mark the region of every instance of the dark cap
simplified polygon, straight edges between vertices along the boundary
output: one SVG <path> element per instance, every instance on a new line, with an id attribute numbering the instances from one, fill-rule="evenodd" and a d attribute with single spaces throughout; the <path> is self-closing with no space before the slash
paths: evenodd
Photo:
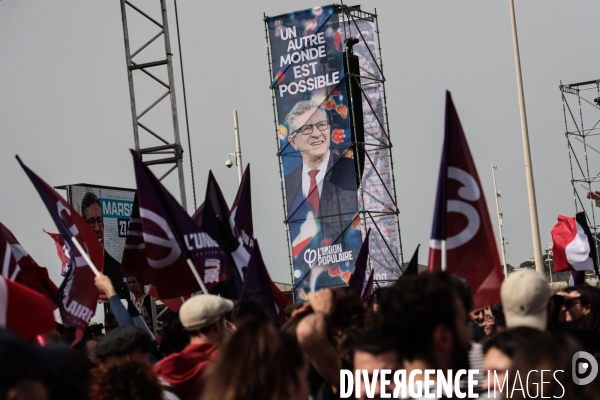
<path id="1" fill-rule="evenodd" d="M 63 345 L 54 345 L 46 347 L 42 347 L 36 344 L 28 342 L 19 336 L 9 331 L 0 328 L 0 397 L 4 396 L 5 392 L 10 388 L 23 379 L 34 379 L 45 380 L 50 377 L 59 368 L 68 362 L 70 355 L 70 349 Z"/>
<path id="2" fill-rule="evenodd" d="M 95 355 L 100 358 L 102 358 L 113 355 L 123 355 L 132 353 L 137 350 L 144 352 L 150 352 L 152 343 L 150 338 L 146 332 L 140 328 L 130 325 L 122 325 L 124 326 L 119 326 L 100 339 L 95 349 Z"/>

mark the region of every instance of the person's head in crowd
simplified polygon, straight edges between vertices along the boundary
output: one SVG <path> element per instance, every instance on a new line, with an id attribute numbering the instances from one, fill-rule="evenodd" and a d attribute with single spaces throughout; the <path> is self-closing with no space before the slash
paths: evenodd
<path id="1" fill-rule="evenodd" d="M 499 303 L 494 304 L 489 307 L 490 312 L 496 326 L 497 332 L 503 331 L 507 329 L 506 324 L 503 307 L 501 302 L 497 302 Z"/>
<path id="2" fill-rule="evenodd" d="M 84 344 L 83 350 L 84 354 L 88 357 L 90 361 L 96 365 L 100 365 L 100 359 L 96 356 L 95 351 L 96 347 L 98 343 L 98 339 L 94 338 L 92 338 L 85 341 Z"/>
<path id="3" fill-rule="evenodd" d="M 144 292 L 145 292 L 144 287 L 145 282 L 136 277 L 130 274 L 127 278 L 127 284 L 129 292 L 135 296 L 137 298 L 141 296 Z"/>
<path id="4" fill-rule="evenodd" d="M 511 328 L 521 326 L 528 326 L 542 331 L 546 329 L 547 321 L 547 309 L 551 295 L 551 290 L 545 276 L 541 273 L 531 269 L 525 269 L 510 274 L 502 284 L 501 289 L 501 294 L 502 304 L 506 321 L 506 327 Z"/>
<path id="5" fill-rule="evenodd" d="M 92 380 L 89 392 L 88 400 L 162 400 L 162 387 L 157 376 L 153 371 L 151 366 L 147 363 L 141 362 L 134 360 L 128 360 L 123 362 L 111 362 L 100 366 L 92 371 Z"/>
<path id="6" fill-rule="evenodd" d="M 598 379 L 587 385 L 576 384 L 572 378 L 573 374 L 573 366 L 577 364 L 572 362 L 574 354 L 584 350 L 576 340 L 566 335 L 561 335 L 553 333 L 543 333 L 534 340 L 529 341 L 516 352 L 509 370 L 509 378 L 506 385 L 510 388 L 522 386 L 523 390 L 512 390 L 509 398 L 505 393 L 503 398 L 517 399 L 542 398 L 542 392 L 544 398 L 583 399 L 599 399 Z"/>
<path id="7" fill-rule="evenodd" d="M 235 304 L 231 314 L 231 321 L 235 326 L 239 326 L 246 318 L 251 318 L 269 322 L 276 323 L 275 317 L 261 304 L 253 300 L 238 300 Z"/>
<path id="8" fill-rule="evenodd" d="M 304 164 L 311 168 L 316 169 L 324 162 L 329 154 L 330 148 L 330 138 L 331 128 L 328 119 L 325 107 L 319 102 L 312 100 L 304 100 L 297 103 L 292 109 L 287 117 L 290 130 L 288 138 L 289 143 L 297 150 L 301 153 Z"/>
<path id="9" fill-rule="evenodd" d="M 115 315 L 111 312 L 110 312 L 105 315 L 104 324 L 104 329 L 106 334 L 107 334 L 119 326 Z"/>
<path id="10" fill-rule="evenodd" d="M 470 315 L 471 320 L 479 326 L 483 328 L 485 321 L 484 307 L 479 309 L 471 311 L 469 315 Z"/>
<path id="11" fill-rule="evenodd" d="M 28 342 L 10 331 L 0 328 L 0 399 L 27 399 L 44 400 L 49 398 L 50 392 L 50 385 L 56 371 L 64 365 L 68 364 L 70 353 L 69 349 L 63 346 L 42 347 Z"/>
<path id="12" fill-rule="evenodd" d="M 401 280 L 394 286 L 382 291 L 379 301 L 379 312 L 383 319 L 383 327 L 388 335 L 397 335 L 396 347 L 403 360 L 406 370 L 429 368 L 436 369 L 465 369 L 469 367 L 468 353 L 470 345 L 469 317 L 457 288 L 465 286 L 448 273 L 438 272 L 421 274 Z"/>
<path id="13" fill-rule="evenodd" d="M 130 325 L 123 325 L 111 330 L 107 335 L 99 339 L 95 349 L 95 355 L 99 358 L 102 363 L 114 362 L 132 360 L 149 363 L 149 358 L 152 345 L 150 338 L 146 332 L 140 328 Z"/>
<path id="14" fill-rule="evenodd" d="M 51 331 L 44 334 L 44 338 L 46 345 L 52 345 L 61 344 L 63 341 L 61 333 L 57 330 L 53 330 L 55 331 Z"/>
<path id="15" fill-rule="evenodd" d="M 576 288 L 572 286 L 567 286 L 557 291 L 556 295 L 557 295 L 562 299 L 560 300 L 556 300 L 556 304 L 559 304 L 559 308 L 558 317 L 559 322 L 563 324 L 566 323 L 566 311 L 564 307 L 562 307 L 563 304 L 566 299 L 572 291 L 576 290 Z"/>
<path id="16" fill-rule="evenodd" d="M 232 310 L 234 305 L 232 301 L 218 296 L 206 294 L 191 297 L 180 307 L 179 316 L 182 325 L 190 337 L 190 343 L 209 343 L 218 346 L 225 340 L 233 328 L 226 318 Z"/>
<path id="17" fill-rule="evenodd" d="M 496 322 L 495 319 L 494 315 L 493 315 L 490 307 L 489 306 L 484 308 L 484 323 L 483 327 L 486 337 L 489 338 L 495 334 L 496 334 L 497 330 Z"/>
<path id="18" fill-rule="evenodd" d="M 563 326 L 565 311 L 562 306 L 565 301 L 565 296 L 558 294 L 553 294 L 550 299 L 548 306 L 548 312 L 547 331 L 554 332 L 561 330 Z"/>
<path id="19" fill-rule="evenodd" d="M 378 325 L 367 330 L 357 338 L 354 347 L 354 369 L 359 370 L 366 370 L 370 377 L 373 378 L 373 374 L 375 370 L 382 370 L 386 369 L 394 371 L 402 368 L 402 363 L 392 340 L 383 331 Z M 367 396 L 364 384 L 364 380 L 361 380 L 360 394 L 360 398 L 364 400 Z M 375 389 L 373 393 L 376 398 L 380 395 L 380 390 L 379 377 L 374 385 Z M 389 394 L 393 392 L 393 382 L 390 380 L 390 384 L 386 390 Z"/>
<path id="20" fill-rule="evenodd" d="M 166 315 L 162 319 L 161 340 L 159 346 L 159 352 L 164 356 L 180 352 L 189 344 L 190 340 L 189 336 L 180 321 L 178 312 L 167 311 Z"/>
<path id="21" fill-rule="evenodd" d="M 247 319 L 231 337 L 226 341 L 216 362 L 206 378 L 207 386 L 202 398 L 207 399 L 232 400 L 244 399 L 265 400 L 291 399 L 304 400 L 308 398 L 309 392 L 307 379 L 308 365 L 298 344 L 292 336 L 278 330 L 271 323 L 253 319 Z"/>
<path id="22" fill-rule="evenodd" d="M 565 321 L 574 324 L 580 329 L 595 330 L 600 329 L 600 289 L 586 285 L 577 287 L 566 296 L 562 306 L 565 312 Z"/>
<path id="23" fill-rule="evenodd" d="M 486 390 L 488 386 L 492 389 L 496 383 L 495 376 L 498 382 L 503 382 L 506 373 L 510 368 L 512 360 L 516 353 L 529 341 L 541 336 L 543 334 L 539 330 L 527 327 L 519 327 L 500 332 L 491 338 L 483 344 L 485 379 L 483 386 Z M 487 382 L 488 376 L 491 381 Z"/>
<path id="24" fill-rule="evenodd" d="M 87 192 L 84 196 L 82 200 L 81 207 L 81 214 L 84 219 L 92 228 L 96 234 L 99 239 L 104 239 L 104 224 L 101 207 L 98 197 L 92 192 Z"/>

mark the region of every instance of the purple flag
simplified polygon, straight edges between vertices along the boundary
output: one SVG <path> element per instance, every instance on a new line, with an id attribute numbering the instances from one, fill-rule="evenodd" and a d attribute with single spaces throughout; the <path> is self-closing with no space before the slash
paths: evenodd
<path id="1" fill-rule="evenodd" d="M 94 273 L 82 255 L 72 242 L 76 239 L 98 269 L 101 270 L 104 264 L 103 249 L 92 227 L 50 186 L 26 166 L 17 155 L 17 159 L 37 190 L 54 221 L 68 248 L 72 264 L 60 287 L 58 296 L 59 308 L 62 320 L 67 324 L 78 329 L 78 338 L 82 337 L 83 332 L 87 327 L 95 312 L 99 293 L 94 283 Z"/>
<path id="2" fill-rule="evenodd" d="M 372 293 L 373 286 L 374 270 L 372 267 L 368 278 L 361 290 L 361 298 L 364 300 L 368 298 Z"/>
<path id="3" fill-rule="evenodd" d="M 258 241 L 254 240 L 254 244 L 245 277 L 242 292 L 242 299 L 247 300 L 254 300 L 261 304 L 270 311 L 273 315 L 277 316 L 280 323 L 285 321 L 284 309 L 290 302 L 288 298 L 280 291 L 272 281 L 262 258 L 258 244 Z"/>
<path id="4" fill-rule="evenodd" d="M 369 228 L 366 235 L 356 259 L 354 270 L 350 279 L 348 283 L 349 286 L 354 288 L 358 293 L 361 293 L 363 289 L 363 285 L 366 273 L 369 249 L 369 244 L 370 228 Z"/>
<path id="5" fill-rule="evenodd" d="M 250 165 L 249 163 L 244 172 L 237 195 L 231 208 L 229 223 L 237 240 L 245 247 L 250 255 L 253 245 L 253 240 L 254 236 L 253 229 L 252 206 L 251 193 Z"/>
<path id="6" fill-rule="evenodd" d="M 131 150 L 134 162 L 137 190 L 124 251 L 121 269 L 125 273 L 137 276 L 155 286 L 160 297 L 167 299 L 187 295 L 199 291 L 200 288 L 186 260 L 191 259 L 199 275 L 209 290 L 218 283 L 229 278 L 230 270 L 227 258 L 211 235 L 199 227 L 175 199 L 143 163 L 138 153 Z"/>
<path id="7" fill-rule="evenodd" d="M 196 211 L 192 217 L 193 221 L 201 221 L 200 227 L 212 237 L 218 244 L 222 250 L 227 256 L 231 267 L 231 279 L 226 283 L 220 285 L 214 293 L 217 293 L 224 297 L 235 299 L 239 298 L 242 290 L 243 266 L 247 265 L 249 254 L 240 244 L 235 236 L 229 223 L 230 215 L 229 208 L 220 188 L 213 174 L 210 170 L 204 204 Z"/>

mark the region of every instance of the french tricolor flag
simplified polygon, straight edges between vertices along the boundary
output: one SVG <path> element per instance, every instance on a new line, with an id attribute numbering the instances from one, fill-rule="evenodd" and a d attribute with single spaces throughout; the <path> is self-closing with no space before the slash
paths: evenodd
<path id="1" fill-rule="evenodd" d="M 588 270 L 597 272 L 596 253 L 593 236 L 588 226 L 584 212 L 580 212 L 576 214 L 575 218 L 559 215 L 557 224 L 552 228 L 551 233 L 553 241 L 554 272 L 572 271 L 575 279 L 576 274 L 580 276 L 580 282 L 573 282 L 576 284 L 583 283 L 583 275 L 584 271 Z"/>

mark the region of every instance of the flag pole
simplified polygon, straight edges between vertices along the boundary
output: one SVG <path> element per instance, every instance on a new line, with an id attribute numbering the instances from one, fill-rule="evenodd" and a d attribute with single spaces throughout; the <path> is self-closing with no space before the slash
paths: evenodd
<path id="1" fill-rule="evenodd" d="M 200 286 L 204 294 L 209 294 L 209 293 L 204 283 L 198 273 L 191 259 L 187 258 L 187 262 L 196 280 Z"/>
<path id="2" fill-rule="evenodd" d="M 496 183 L 495 171 L 498 167 L 492 163 L 493 181 L 494 184 L 495 200 L 497 211 L 498 223 L 502 256 L 503 268 L 505 277 L 509 276 L 508 275 L 506 259 L 505 239 L 503 235 L 503 215 L 500 211 L 499 206 L 499 198 L 501 197 L 501 193 L 497 190 Z"/>
<path id="3" fill-rule="evenodd" d="M 520 111 L 522 133 L 525 165 L 531 224 L 535 263 L 536 271 L 543 272 L 543 261 L 536 200 L 532 167 L 532 163 L 529 140 L 526 114 L 521 69 L 514 4 L 514 0 L 509 0 L 512 26 L 512 31 L 516 72 Z"/>
<path id="4" fill-rule="evenodd" d="M 442 271 L 446 271 L 447 269 L 446 244 L 446 240 L 444 239 L 445 240 L 441 240 L 441 269 Z"/>
<path id="5" fill-rule="evenodd" d="M 94 272 L 95 276 L 99 276 L 100 274 L 99 270 L 96 267 L 85 250 L 83 248 L 76 238 L 73 235 L 72 240 L 75 246 L 87 263 L 92 271 Z M 71 261 L 75 262 L 75 259 Z"/>

